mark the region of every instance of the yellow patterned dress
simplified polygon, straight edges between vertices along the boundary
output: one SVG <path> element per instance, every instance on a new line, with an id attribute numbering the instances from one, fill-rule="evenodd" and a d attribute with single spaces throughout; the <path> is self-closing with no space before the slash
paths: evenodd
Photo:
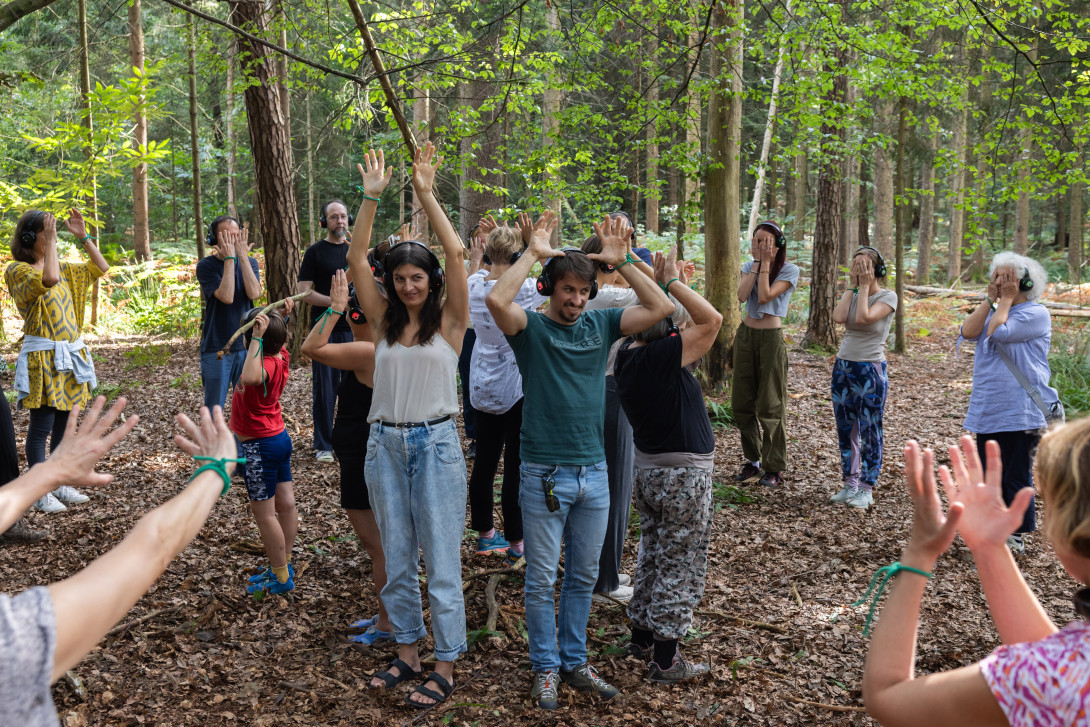
<path id="1" fill-rule="evenodd" d="M 92 283 L 104 274 L 93 262 L 60 263 L 61 280 L 49 289 L 43 285 L 41 272 L 28 263 L 16 261 L 11 263 L 5 271 L 5 282 L 24 321 L 24 335 L 38 336 L 55 341 L 74 342 L 81 335 L 89 289 Z M 29 393 L 21 402 L 23 407 L 31 409 L 47 406 L 67 412 L 77 405 L 84 409 L 91 400 L 91 387 L 89 383 L 77 383 L 74 371 L 59 372 L 54 368 L 54 351 L 37 351 L 27 353 L 30 380 Z M 74 354 L 90 362 L 90 351 L 85 349 Z"/>

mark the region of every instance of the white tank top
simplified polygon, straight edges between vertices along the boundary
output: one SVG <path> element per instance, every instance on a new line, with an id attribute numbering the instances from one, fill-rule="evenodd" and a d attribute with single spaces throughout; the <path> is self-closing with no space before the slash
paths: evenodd
<path id="1" fill-rule="evenodd" d="M 389 346 L 383 337 L 376 345 L 373 401 L 368 418 L 368 422 L 383 421 L 396 423 L 421 422 L 449 415 L 457 415 L 459 411 L 456 379 L 458 355 L 445 339 L 438 332 L 429 343 L 406 347 L 397 342 Z"/>

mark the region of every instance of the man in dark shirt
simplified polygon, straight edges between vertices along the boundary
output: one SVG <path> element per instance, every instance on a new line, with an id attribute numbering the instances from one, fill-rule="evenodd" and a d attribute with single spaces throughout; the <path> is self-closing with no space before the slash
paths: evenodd
<path id="1" fill-rule="evenodd" d="M 212 252 L 196 264 L 196 275 L 206 302 L 200 349 L 201 375 L 204 392 L 204 402 L 211 412 L 214 406 L 224 407 L 227 391 L 237 383 L 245 360 L 246 352 L 242 336 L 237 339 L 221 360 L 217 354 L 239 327 L 243 317 L 254 307 L 252 302 L 261 296 L 261 287 L 257 260 L 249 256 L 248 231 L 240 229 L 237 221 L 229 215 L 220 215 L 210 222 L 207 240 Z"/>
<path id="2" fill-rule="evenodd" d="M 320 223 L 327 231 L 327 238 L 315 242 L 305 251 L 299 272 L 298 291 L 313 290 L 306 300 L 311 306 L 311 328 L 331 305 L 329 296 L 332 278 L 336 271 L 346 269 L 348 247 L 346 240 L 351 219 L 344 202 L 332 199 L 323 206 Z M 313 429 L 313 445 L 318 461 L 333 462 L 332 443 L 332 430 L 337 391 L 342 375 L 340 370 L 312 361 Z M 328 322 L 334 326 L 329 343 L 343 343 L 352 341 L 352 335 L 345 316 L 341 315 Z"/>

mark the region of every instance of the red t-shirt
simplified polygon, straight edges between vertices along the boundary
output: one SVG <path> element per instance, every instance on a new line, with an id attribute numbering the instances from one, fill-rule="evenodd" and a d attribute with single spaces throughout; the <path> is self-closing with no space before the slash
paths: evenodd
<path id="1" fill-rule="evenodd" d="M 262 438 L 277 435 L 285 429 L 281 411 L 280 397 L 286 385 L 289 372 L 289 352 L 283 348 L 280 353 L 274 356 L 265 356 L 262 363 L 265 372 L 266 380 L 264 384 L 250 385 L 237 384 L 233 392 L 230 428 L 237 436 L 249 438 Z"/>

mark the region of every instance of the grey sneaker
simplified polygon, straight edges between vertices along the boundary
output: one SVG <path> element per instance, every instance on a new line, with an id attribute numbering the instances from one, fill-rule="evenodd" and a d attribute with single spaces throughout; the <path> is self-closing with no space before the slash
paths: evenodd
<path id="1" fill-rule="evenodd" d="M 73 487 L 69 486 L 61 486 L 51 493 L 61 502 L 67 504 L 80 504 L 88 502 L 90 499 L 88 496 L 81 493 Z"/>
<path id="2" fill-rule="evenodd" d="M 592 595 L 592 601 L 597 603 L 612 604 L 616 601 L 620 601 L 624 603 L 628 603 L 634 595 L 634 589 L 632 586 L 620 585 L 616 590 L 609 592 L 604 595 L 596 593 Z"/>
<path id="3" fill-rule="evenodd" d="M 671 684 L 695 679 L 709 673 L 710 668 L 707 664 L 688 662 L 679 650 L 670 668 L 665 670 L 652 660 L 645 677 L 653 683 L 662 684 Z"/>
<path id="4" fill-rule="evenodd" d="M 541 709 L 554 710 L 558 708 L 558 692 L 559 676 L 557 672 L 534 672 L 532 683 L 531 697 Z"/>
<path id="5" fill-rule="evenodd" d="M 642 646 L 630 641 L 625 646 L 625 650 L 628 655 L 633 656 L 645 662 L 651 661 L 653 654 L 653 646 Z"/>
<path id="6" fill-rule="evenodd" d="M 323 463 L 335 463 L 333 452 L 326 450 L 318 450 L 315 455 L 318 462 Z"/>
<path id="7" fill-rule="evenodd" d="M 49 533 L 43 530 L 34 530 L 27 524 L 26 519 L 21 517 L 14 524 L 10 526 L 6 532 L 0 534 L 0 544 L 19 543 L 30 543 L 39 541 L 47 537 Z"/>
<path id="8" fill-rule="evenodd" d="M 1025 553 L 1025 542 L 1023 534 L 1012 534 L 1005 542 L 1015 556 L 1023 556 Z"/>
<path id="9" fill-rule="evenodd" d="M 618 689 L 601 679 L 593 667 L 587 663 L 570 671 L 561 668 L 560 673 L 560 679 L 565 683 L 579 690 L 594 692 L 606 700 L 611 699 L 619 693 Z"/>
<path id="10" fill-rule="evenodd" d="M 47 513 L 52 513 L 64 511 L 68 508 L 61 502 L 50 492 L 40 498 L 35 502 L 35 506 L 41 511 Z"/>
<path id="11" fill-rule="evenodd" d="M 866 510 L 874 504 L 872 489 L 868 487 L 862 486 L 853 494 L 853 496 L 845 502 L 848 506 Z"/>
<path id="12" fill-rule="evenodd" d="M 841 490 L 829 498 L 829 503 L 840 504 L 844 504 L 854 497 L 858 490 L 858 486 L 846 481 Z"/>

